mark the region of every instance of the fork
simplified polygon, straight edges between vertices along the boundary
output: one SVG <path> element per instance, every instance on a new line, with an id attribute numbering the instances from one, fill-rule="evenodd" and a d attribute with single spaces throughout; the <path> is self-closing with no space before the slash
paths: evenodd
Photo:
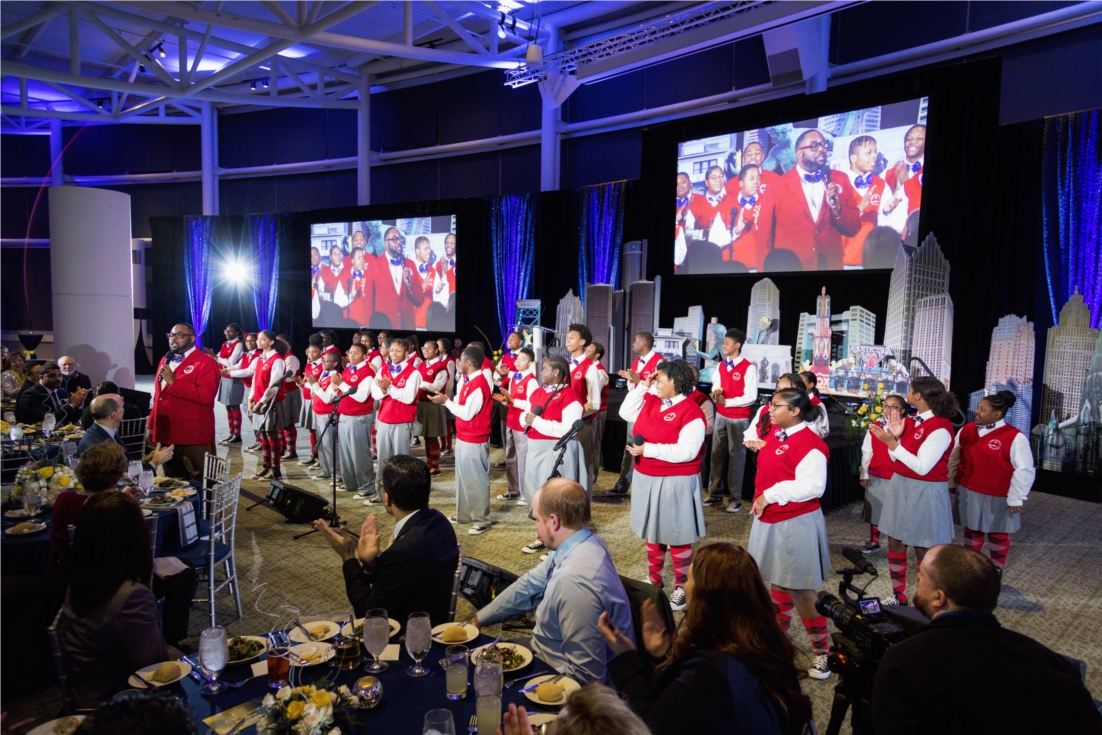
<path id="1" fill-rule="evenodd" d="M 238 682 L 222 682 L 229 687 L 238 688 L 251 681 L 262 676 L 267 676 L 267 674 L 262 674 L 260 675 L 252 676 Z"/>
<path id="2" fill-rule="evenodd" d="M 469 722 L 468 733 L 477 733 L 477 715 L 472 715 Z"/>

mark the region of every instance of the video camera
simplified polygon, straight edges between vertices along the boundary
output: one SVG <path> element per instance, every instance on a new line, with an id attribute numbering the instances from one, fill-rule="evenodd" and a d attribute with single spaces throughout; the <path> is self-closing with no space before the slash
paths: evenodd
<path id="1" fill-rule="evenodd" d="M 854 735 L 872 734 L 871 696 L 878 666 L 888 648 L 922 630 L 929 621 L 916 610 L 905 607 L 883 609 L 878 597 L 865 597 L 865 590 L 879 572 L 857 549 L 843 548 L 843 556 L 855 566 L 838 571 L 844 578 L 839 585 L 839 597 L 822 590 L 816 603 L 817 611 L 834 622 L 839 632 L 833 634 L 828 663 L 830 670 L 840 675 L 826 735 L 838 735 L 850 704 L 853 708 L 851 724 Z M 853 584 L 854 576 L 870 575 L 870 581 L 860 588 Z M 850 596 L 850 592 L 856 593 L 856 598 Z"/>

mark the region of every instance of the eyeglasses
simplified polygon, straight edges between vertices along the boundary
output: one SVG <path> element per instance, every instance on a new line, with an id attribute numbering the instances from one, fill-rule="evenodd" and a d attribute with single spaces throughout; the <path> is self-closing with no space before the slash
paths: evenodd
<path id="1" fill-rule="evenodd" d="M 788 404 L 784 403 L 774 403 L 770 402 L 770 408 L 773 409 L 788 408 Z"/>
<path id="2" fill-rule="evenodd" d="M 807 149 L 811 149 L 814 153 L 821 149 L 825 150 L 827 147 L 827 143 L 824 141 L 812 141 L 807 145 L 799 147 L 799 150 Z"/>
<path id="3" fill-rule="evenodd" d="M 387 237 L 389 238 L 385 238 L 385 242 L 401 242 L 401 238 L 397 237 Z"/>
<path id="4" fill-rule="evenodd" d="M 191 336 L 195 336 L 191 333 L 177 332 L 171 332 L 166 334 L 166 337 L 170 339 L 173 338 L 182 339 Z"/>
<path id="5" fill-rule="evenodd" d="M 726 177 L 722 174 L 715 174 L 707 177 L 707 179 L 711 181 L 725 181 Z"/>

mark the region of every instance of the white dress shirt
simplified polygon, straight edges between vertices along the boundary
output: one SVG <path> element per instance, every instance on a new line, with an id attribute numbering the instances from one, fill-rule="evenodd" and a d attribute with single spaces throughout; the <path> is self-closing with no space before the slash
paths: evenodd
<path id="1" fill-rule="evenodd" d="M 174 374 L 178 366 L 185 360 L 195 351 L 196 347 L 194 346 L 182 354 L 178 360 L 174 359 L 167 359 L 166 363 Z M 160 378 L 162 385 L 166 384 L 163 378 Z"/>
<path id="2" fill-rule="evenodd" d="M 481 391 L 472 391 L 466 398 L 465 403 L 459 403 L 459 397 L 463 388 L 469 381 L 470 376 L 465 375 L 458 380 L 458 388 L 456 398 L 447 400 L 444 405 L 457 419 L 468 421 L 474 418 L 482 408 L 483 404 L 483 399 Z"/>
<path id="3" fill-rule="evenodd" d="M 389 269 L 396 292 L 400 296 L 404 278 L 405 260 L 404 255 L 401 260 L 401 265 L 396 266 L 392 264 L 389 255 L 384 255 Z"/>
<path id="4" fill-rule="evenodd" d="M 227 368 L 231 368 L 236 365 L 241 361 L 244 351 L 243 345 L 239 337 L 231 342 L 235 345 L 229 358 L 216 357 L 216 361 L 221 365 Z"/>
<path id="5" fill-rule="evenodd" d="M 809 452 L 798 464 L 795 471 L 795 479 L 780 482 L 765 490 L 763 494 L 768 502 L 783 505 L 792 502 L 802 502 L 821 497 L 825 491 L 827 476 L 827 457 L 820 451 L 816 449 Z M 790 437 L 795 433 L 809 428 L 807 423 L 801 423 L 786 430 L 786 434 Z"/>
<path id="6" fill-rule="evenodd" d="M 332 382 L 324 389 L 317 389 L 323 401 L 330 401 L 340 393 L 344 393 L 354 402 L 365 403 L 373 394 L 374 379 L 359 380 L 353 392 L 349 393 L 346 386 L 351 385 L 345 381 L 341 383 L 341 387 L 334 386 Z M 348 367 L 355 367 L 357 371 L 366 370 L 368 366 L 365 360 Z M 340 370 L 333 373 L 339 374 Z"/>
<path id="7" fill-rule="evenodd" d="M 891 204 L 895 198 L 890 187 L 885 183 L 877 211 L 879 216 L 884 214 L 885 207 Z M 872 184 L 865 188 L 857 188 L 855 182 L 858 177 L 863 178 L 869 174 L 862 174 L 851 169 L 845 172 L 858 195 L 860 199 L 872 186 Z M 862 210 L 861 214 L 865 213 Z"/>
<path id="8" fill-rule="evenodd" d="M 733 408 L 751 405 L 757 401 L 758 393 L 758 377 L 756 365 L 753 361 L 748 361 L 749 365 L 745 372 L 743 380 L 744 386 L 744 393 L 740 396 L 724 399 L 724 408 Z M 725 357 L 713 370 L 710 383 L 714 389 L 722 389 L 722 383 L 719 371 L 725 367 L 724 363 L 729 359 Z M 730 359 L 737 365 L 743 359 L 741 355 Z"/>
<path id="9" fill-rule="evenodd" d="M 269 384 L 260 399 L 260 403 L 266 403 L 274 398 L 278 392 L 282 381 L 282 377 L 286 370 L 284 361 L 282 357 L 278 356 L 274 349 L 270 349 L 262 354 L 262 358 L 266 360 L 274 356 L 271 362 L 271 371 L 269 377 Z M 237 372 L 247 372 L 245 371 L 234 371 Z"/>
<path id="10" fill-rule="evenodd" d="M 561 420 L 557 421 L 545 419 L 540 416 L 536 416 L 532 425 L 534 429 L 545 436 L 560 438 L 568 433 L 572 428 L 574 423 L 583 417 L 583 410 L 580 403 L 571 403 L 563 408 Z M 554 386 L 544 386 L 543 390 L 549 395 L 553 390 Z M 540 405 L 544 405 L 544 401 L 548 400 L 546 396 L 540 399 Z"/>
<path id="11" fill-rule="evenodd" d="M 421 384 L 421 373 L 414 369 L 407 378 L 405 387 L 399 388 L 392 382 L 385 392 L 381 389 L 376 381 L 370 381 L 372 394 L 376 400 L 380 401 L 387 396 L 406 404 L 413 404 L 416 400 Z M 393 380 L 404 370 L 409 360 L 408 358 L 398 365 L 399 369 L 397 373 L 392 374 L 387 366 L 381 374 Z"/>
<path id="12" fill-rule="evenodd" d="M 431 384 L 437 391 L 444 392 L 449 378 L 448 372 L 446 369 L 438 372 L 434 378 L 432 384 Z M 430 367 L 444 360 L 446 358 L 439 357 L 426 361 L 426 365 Z"/>
<path id="13" fill-rule="evenodd" d="M 1010 459 L 1014 470 L 1012 475 L 1007 497 L 1007 506 L 1021 506 L 1028 495 L 1035 478 L 1034 462 L 1028 439 L 1020 432 L 1015 435 L 1010 448 Z M 960 434 L 958 433 L 949 459 L 948 474 L 950 487 L 956 487 L 956 474 L 960 459 Z M 980 438 L 1006 425 L 1005 420 L 999 419 L 992 428 L 977 427 Z"/>
<path id="14" fill-rule="evenodd" d="M 812 221 L 816 222 L 818 221 L 825 193 L 826 184 L 828 180 L 825 175 L 821 181 L 817 182 L 808 182 L 804 177 L 805 174 L 813 174 L 814 172 L 806 171 L 797 164 L 797 171 L 800 181 L 810 213 Z"/>
<path id="15" fill-rule="evenodd" d="M 933 469 L 953 441 L 953 436 L 950 431 L 942 428 L 936 430 L 929 434 L 919 448 L 917 455 L 910 452 L 903 447 L 901 443 L 893 450 L 888 451 L 893 460 L 902 463 L 920 476 L 925 476 Z M 932 409 L 917 415 L 925 421 L 934 417 Z"/>
<path id="16" fill-rule="evenodd" d="M 643 456 L 649 459 L 655 459 L 672 463 L 685 463 L 696 459 L 704 442 L 706 434 L 706 422 L 701 419 L 693 419 L 682 426 L 679 432 L 678 441 L 673 444 L 665 444 L 646 442 L 643 448 Z M 628 393 L 620 407 L 620 416 L 628 423 L 636 422 L 642 411 L 646 392 L 641 383 Z M 675 395 L 670 406 L 662 408 L 661 413 L 671 410 L 688 397 L 682 395 Z"/>

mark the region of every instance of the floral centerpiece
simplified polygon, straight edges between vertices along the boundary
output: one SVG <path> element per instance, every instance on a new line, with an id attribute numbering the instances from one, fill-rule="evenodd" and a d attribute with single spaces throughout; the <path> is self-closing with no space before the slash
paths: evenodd
<path id="1" fill-rule="evenodd" d="M 858 436 L 863 437 L 873 422 L 879 421 L 883 415 L 884 383 L 877 383 L 877 388 L 859 407 L 853 414 L 847 415 L 846 420 L 846 438 L 852 440 Z M 869 392 L 869 384 L 865 383 L 861 385 L 863 391 Z"/>
<path id="2" fill-rule="evenodd" d="M 60 463 L 56 464 L 49 462 L 35 462 L 31 461 L 19 469 L 16 476 L 12 492 L 12 497 L 21 497 L 26 493 L 36 493 L 45 498 L 44 504 L 51 505 L 61 493 L 67 490 L 78 490 L 83 488 L 72 469 Z"/>
<path id="3" fill-rule="evenodd" d="M 323 680 L 320 687 L 309 685 L 295 687 L 283 686 L 274 695 L 268 694 L 262 702 L 263 716 L 258 725 L 258 732 L 274 735 L 340 735 L 351 730 L 342 731 L 341 726 L 357 723 L 351 715 L 359 701 L 344 684 L 334 690 L 323 688 L 330 683 Z"/>

